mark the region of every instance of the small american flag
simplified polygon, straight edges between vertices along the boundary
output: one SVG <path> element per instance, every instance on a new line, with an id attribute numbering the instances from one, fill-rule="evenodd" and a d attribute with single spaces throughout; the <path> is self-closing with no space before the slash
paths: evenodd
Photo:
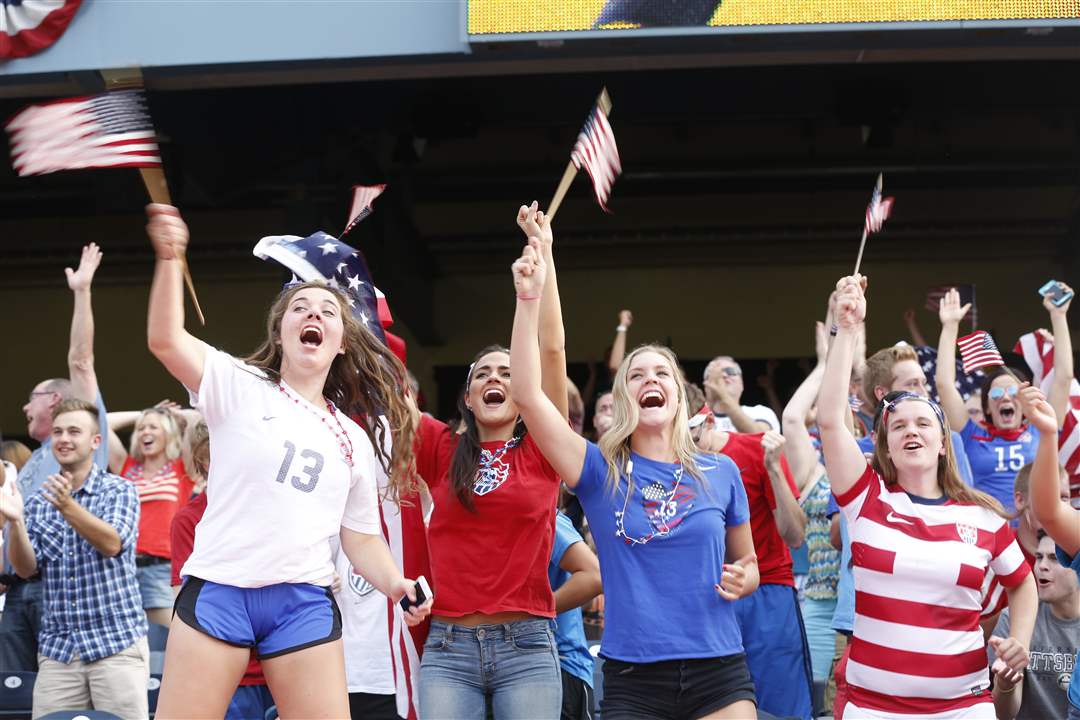
<path id="1" fill-rule="evenodd" d="M 386 190 L 387 184 L 379 184 L 371 186 L 357 185 L 353 186 L 353 198 L 349 213 L 349 219 L 346 227 L 341 234 L 342 238 L 359 223 L 373 212 L 372 203 Z"/>
<path id="2" fill-rule="evenodd" d="M 49 173 L 62 170 L 110 167 L 160 167 L 162 163 L 151 119 L 146 109 L 144 96 L 140 90 L 123 90 L 96 95 L 66 99 L 46 104 L 29 106 L 11 118 L 5 126 L 10 139 L 12 162 L 19 176 Z"/>
<path id="3" fill-rule="evenodd" d="M 621 164 L 614 135 L 606 114 L 598 103 L 593 109 L 580 133 L 571 154 L 571 160 L 578 169 L 584 168 L 592 180 L 596 197 L 603 210 L 610 213 L 606 205 L 610 196 L 615 180 L 621 173 Z"/>
<path id="4" fill-rule="evenodd" d="M 867 235 L 881 230 L 885 220 L 889 217 L 894 201 L 894 197 L 888 197 L 882 198 L 881 192 L 882 186 L 882 178 L 879 174 L 871 199 L 866 211 L 865 226 L 865 231 Z"/>
<path id="5" fill-rule="evenodd" d="M 975 370 L 988 366 L 1000 365 L 1004 364 L 1002 357 L 991 336 L 985 331 L 978 331 L 957 340 L 957 344 L 963 360 L 963 372 L 968 375 Z"/>

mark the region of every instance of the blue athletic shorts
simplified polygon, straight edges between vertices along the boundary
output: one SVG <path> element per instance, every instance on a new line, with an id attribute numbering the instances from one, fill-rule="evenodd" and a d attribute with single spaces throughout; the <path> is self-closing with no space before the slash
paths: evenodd
<path id="1" fill-rule="evenodd" d="M 258 659 L 263 660 L 339 639 L 342 634 L 341 615 L 330 588 L 309 584 L 284 583 L 258 588 L 242 588 L 215 583 L 188 576 L 176 599 L 174 611 L 184 623 L 205 634 L 232 645 L 256 649 Z"/>

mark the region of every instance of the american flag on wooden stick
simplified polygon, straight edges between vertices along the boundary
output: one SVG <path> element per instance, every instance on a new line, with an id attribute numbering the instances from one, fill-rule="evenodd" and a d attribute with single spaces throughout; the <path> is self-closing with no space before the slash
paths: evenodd
<path id="1" fill-rule="evenodd" d="M 613 131 L 608 121 L 605 107 L 611 107 L 605 91 L 593 109 L 579 135 L 571 154 L 571 160 L 578 169 L 584 168 L 592 180 L 596 197 L 602 209 L 609 212 L 606 204 L 610 196 L 615 180 L 621 173 L 621 164 Z"/>
<path id="2" fill-rule="evenodd" d="M 373 212 L 372 203 L 386 190 L 387 184 L 378 184 L 373 186 L 353 185 L 353 198 L 350 209 L 348 222 L 340 237 L 343 237 L 359 223 Z"/>
<path id="3" fill-rule="evenodd" d="M 957 343 L 963 362 L 963 372 L 968 375 L 975 370 L 988 366 L 1000 365 L 1004 364 L 1002 357 L 992 337 L 985 331 L 977 331 L 959 339 Z"/>
<path id="4" fill-rule="evenodd" d="M 881 194 L 882 188 L 882 176 L 879 174 L 871 199 L 866 211 L 865 226 L 865 231 L 867 235 L 881 230 L 885 220 L 889 217 L 894 200 L 893 196 L 883 198 Z"/>
<path id="5" fill-rule="evenodd" d="M 10 138 L 12 162 L 19 176 L 49 173 L 62 170 L 111 167 L 161 167 L 161 160 L 153 125 L 140 90 L 121 90 L 97 95 L 71 98 L 25 108 L 10 119 L 5 126 Z"/>

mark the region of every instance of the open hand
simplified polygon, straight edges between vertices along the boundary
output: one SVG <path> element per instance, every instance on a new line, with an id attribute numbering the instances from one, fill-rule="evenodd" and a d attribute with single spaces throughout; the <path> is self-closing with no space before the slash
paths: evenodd
<path id="1" fill-rule="evenodd" d="M 751 562 L 756 561 L 756 555 L 752 553 L 732 563 L 722 565 L 722 575 L 721 582 L 714 586 L 718 594 L 726 600 L 733 601 L 742 597 L 746 579 L 746 571 L 745 566 Z"/>
<path id="2" fill-rule="evenodd" d="M 67 278 L 67 284 L 72 291 L 89 290 L 95 273 L 101 261 L 103 254 L 99 247 L 94 242 L 83 247 L 79 265 L 77 269 L 65 268 L 65 274 Z"/>
<path id="3" fill-rule="evenodd" d="M 715 411 L 725 414 L 729 414 L 731 408 L 737 405 L 733 396 L 729 390 L 723 374 L 719 372 L 715 372 L 710 375 L 709 379 L 704 382 L 704 388 L 707 404 Z"/>
<path id="4" fill-rule="evenodd" d="M 1032 386 L 1028 383 L 1022 383 L 1017 398 L 1028 421 L 1038 429 L 1040 433 L 1056 434 L 1058 430 L 1058 421 L 1055 411 L 1039 388 Z"/>
<path id="5" fill-rule="evenodd" d="M 24 503 L 23 498 L 15 483 L 11 482 L 11 487 L 0 493 L 0 516 L 8 521 L 15 522 L 21 521 L 24 516 Z"/>
<path id="6" fill-rule="evenodd" d="M 146 211 L 148 219 L 147 231 L 157 259 L 169 260 L 183 257 L 189 240 L 189 231 L 178 210 L 174 206 L 154 203 L 146 206 Z"/>
<path id="7" fill-rule="evenodd" d="M 836 325 L 848 329 L 855 329 L 864 322 L 866 314 L 866 308 L 865 289 L 867 285 L 867 278 L 861 275 L 845 276 L 838 281 L 837 286 Z"/>
<path id="8" fill-rule="evenodd" d="M 59 511 L 63 513 L 73 501 L 71 497 L 71 474 L 65 471 L 59 474 L 49 475 L 42 488 L 41 492 L 43 497 Z"/>
<path id="9" fill-rule="evenodd" d="M 546 274 L 546 265 L 540 253 L 540 240 L 536 237 L 530 237 L 528 244 L 523 250 L 521 257 L 512 264 L 512 269 L 516 293 L 519 298 L 537 298 L 542 295 Z"/>
<path id="10" fill-rule="evenodd" d="M 970 303 L 961 306 L 959 293 L 955 288 L 951 288 L 942 299 L 939 306 L 939 319 L 942 325 L 957 324 L 964 318 L 970 309 L 971 305 Z"/>

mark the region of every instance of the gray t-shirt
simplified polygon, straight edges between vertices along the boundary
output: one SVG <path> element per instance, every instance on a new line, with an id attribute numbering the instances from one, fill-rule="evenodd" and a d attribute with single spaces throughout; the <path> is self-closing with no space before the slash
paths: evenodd
<path id="1" fill-rule="evenodd" d="M 1030 661 L 1024 676 L 1022 701 L 1016 720 L 1046 720 L 1050 718 L 1065 718 L 1068 711 L 1067 692 L 1077 650 L 1080 645 L 1080 619 L 1062 620 L 1053 615 L 1049 605 L 1040 601 L 1030 646 Z M 1010 626 L 1009 611 L 1007 607 L 1000 615 L 992 635 L 1008 638 Z M 988 646 L 987 650 L 990 664 L 997 658 L 993 649 Z"/>

